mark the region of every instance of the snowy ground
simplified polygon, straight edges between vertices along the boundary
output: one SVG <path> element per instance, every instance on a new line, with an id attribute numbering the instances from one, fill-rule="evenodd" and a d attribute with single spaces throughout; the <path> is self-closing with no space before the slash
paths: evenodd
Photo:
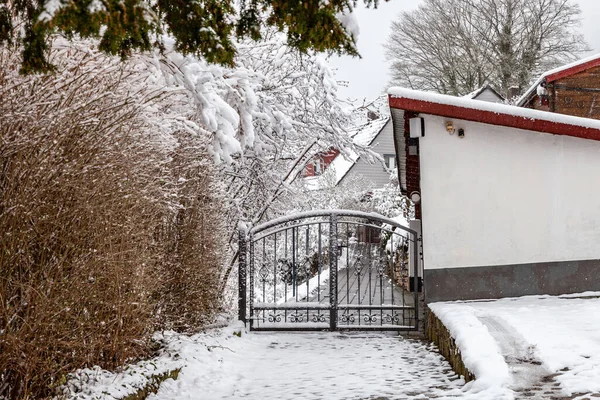
<path id="1" fill-rule="evenodd" d="M 79 379 L 70 382 L 73 392 L 77 387 L 78 393 L 71 393 L 70 398 L 87 399 L 114 399 L 133 392 L 146 381 L 145 375 L 181 368 L 178 379 L 165 381 L 156 395 L 151 395 L 149 399 L 389 399 L 419 399 L 464 397 L 464 382 L 455 375 L 443 358 L 425 343 L 388 334 L 296 333 L 254 333 L 235 336 L 231 327 L 220 331 L 188 337 L 171 334 L 162 337 L 166 347 L 163 355 L 151 361 L 136 365 L 117 375 L 98 370 L 79 371 Z"/>
<path id="2" fill-rule="evenodd" d="M 577 295 L 553 296 L 531 296 L 491 301 L 433 303 L 429 306 L 449 329 L 461 351 L 464 363 L 477 377 L 477 386 L 489 389 L 495 387 L 509 398 L 562 399 L 591 399 L 600 397 L 600 293 L 586 293 Z"/>
<path id="3" fill-rule="evenodd" d="M 70 381 L 68 399 L 120 399 L 145 385 L 149 376 L 180 369 L 178 379 L 164 381 L 157 393 L 148 399 L 336 399 L 467 399 L 490 400 L 535 399 L 594 399 L 600 397 L 600 293 L 587 293 L 579 296 L 537 296 L 489 301 L 436 303 L 430 306 L 451 332 L 461 350 L 464 363 L 478 378 L 466 384 L 450 370 L 448 363 L 430 346 L 423 342 L 387 334 L 345 333 L 242 333 L 241 337 L 236 335 L 242 329 L 234 326 L 189 337 L 171 333 L 157 334 L 155 338 L 164 344 L 162 354 L 156 358 L 133 365 L 117 374 L 98 369 L 78 371 Z"/>

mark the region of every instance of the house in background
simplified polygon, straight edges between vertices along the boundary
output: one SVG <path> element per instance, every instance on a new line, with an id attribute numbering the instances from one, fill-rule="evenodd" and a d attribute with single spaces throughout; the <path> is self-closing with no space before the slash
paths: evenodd
<path id="1" fill-rule="evenodd" d="M 410 224 L 422 232 L 422 274 L 426 302 L 452 300 L 496 298 L 529 295 L 574 293 L 600 289 L 600 189 L 594 180 L 600 175 L 600 121 L 524 108 L 392 87 L 389 93 L 395 140 L 404 159 L 399 158 L 398 172 L 403 191 L 415 202 L 417 219 Z"/>
<path id="2" fill-rule="evenodd" d="M 369 160 L 353 152 L 345 156 L 336 149 L 330 149 L 314 156 L 303 172 L 305 184 L 312 189 L 318 189 L 320 177 L 328 170 L 334 175 L 332 184 L 337 185 L 354 178 L 363 178 L 368 184 L 370 189 L 379 189 L 390 182 L 390 174 L 396 167 L 396 151 L 393 138 L 393 132 L 391 120 L 385 109 L 387 108 L 387 99 L 383 97 L 375 101 L 373 109 L 361 110 L 362 115 L 358 118 L 358 125 L 349 132 L 355 143 L 361 146 L 367 146 L 381 157 L 381 160 Z"/>
<path id="3" fill-rule="evenodd" d="M 587 58 L 549 71 L 543 74 L 525 93 L 517 102 L 517 106 L 588 118 L 600 119 L 600 53 Z"/>
<path id="4" fill-rule="evenodd" d="M 320 176 L 324 173 L 327 168 L 336 157 L 340 154 L 339 150 L 332 147 L 325 151 L 319 153 L 313 156 L 311 160 L 305 167 L 303 172 L 303 176 L 307 178 Z"/>
<path id="5" fill-rule="evenodd" d="M 467 95 L 463 96 L 465 98 L 490 102 L 495 103 L 505 103 L 505 98 L 501 95 L 488 84 L 487 84 Z"/>

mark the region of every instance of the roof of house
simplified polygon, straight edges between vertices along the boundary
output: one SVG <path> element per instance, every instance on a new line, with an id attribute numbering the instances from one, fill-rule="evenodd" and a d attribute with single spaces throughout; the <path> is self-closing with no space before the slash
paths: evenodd
<path id="1" fill-rule="evenodd" d="M 541 75 L 538 79 L 519 99 L 516 104 L 517 106 L 522 107 L 531 99 L 531 97 L 537 93 L 538 86 L 543 83 L 547 84 L 566 77 L 571 76 L 584 71 L 588 69 L 600 66 L 600 53 L 572 63 L 547 71 Z"/>
<path id="2" fill-rule="evenodd" d="M 388 90 L 390 107 L 405 110 L 489 124 L 529 130 L 538 132 L 570 136 L 600 141 L 600 121 L 598 120 L 547 112 L 503 104 L 487 102 L 401 88 L 392 88 Z"/>
<path id="3" fill-rule="evenodd" d="M 390 119 L 390 115 L 384 115 L 375 120 L 371 120 L 352 129 L 349 133 L 353 138 L 353 142 L 360 146 L 371 146 Z M 341 182 L 358 160 L 360 156 L 353 151 L 349 151 L 349 155 L 345 156 L 341 153 L 337 155 L 327 168 L 335 172 L 334 184 L 337 185 Z M 312 190 L 319 189 L 320 176 L 310 177 L 304 179 L 307 187 Z"/>
<path id="4" fill-rule="evenodd" d="M 464 96 L 461 97 L 471 99 L 476 99 L 486 91 L 489 91 L 493 93 L 499 100 L 503 101 L 506 99 L 501 95 L 494 89 L 488 84 L 485 84 L 485 85 L 474 91 Z"/>

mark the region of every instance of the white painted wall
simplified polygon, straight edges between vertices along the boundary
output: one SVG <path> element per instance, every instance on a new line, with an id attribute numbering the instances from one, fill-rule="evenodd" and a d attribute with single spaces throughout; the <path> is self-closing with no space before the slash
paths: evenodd
<path id="1" fill-rule="evenodd" d="M 455 129 L 465 128 L 465 139 L 446 133 L 444 117 L 425 116 L 426 136 L 420 139 L 421 183 L 423 218 L 424 263 L 426 269 L 516 264 L 537 262 L 600 259 L 600 142 L 457 120 L 453 120 Z"/>

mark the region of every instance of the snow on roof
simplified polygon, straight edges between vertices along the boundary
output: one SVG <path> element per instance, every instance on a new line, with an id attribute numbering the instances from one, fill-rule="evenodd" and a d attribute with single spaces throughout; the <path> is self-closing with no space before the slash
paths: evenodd
<path id="1" fill-rule="evenodd" d="M 477 99 L 477 97 L 481 95 L 486 90 L 490 91 L 501 100 L 504 100 L 504 97 L 501 95 L 488 84 L 485 85 L 466 95 L 462 96 L 464 98 L 473 99 Z"/>
<path id="2" fill-rule="evenodd" d="M 600 65 L 600 53 L 588 57 L 553 69 L 552 69 L 543 73 L 533 85 L 526 91 L 524 95 L 520 97 L 516 104 L 518 107 L 523 107 L 533 94 L 537 93 L 538 86 L 544 82 L 548 82 L 549 83 L 566 76 L 572 75 L 592 67 Z"/>
<path id="3" fill-rule="evenodd" d="M 350 134 L 353 138 L 354 143 L 360 146 L 371 146 L 376 138 L 390 119 L 390 116 L 383 116 L 376 120 L 371 120 L 364 124 L 352 130 Z M 351 150 L 349 159 L 344 157 L 341 153 L 332 161 L 328 168 L 334 167 L 336 176 L 335 185 L 337 185 L 347 174 L 352 167 L 359 159 L 359 155 L 352 151 Z"/>
<path id="4" fill-rule="evenodd" d="M 374 120 L 370 120 L 352 129 L 349 134 L 353 139 L 354 143 L 362 147 L 371 146 L 376 138 L 390 119 L 390 115 L 386 115 Z M 360 157 L 356 152 L 350 150 L 346 156 L 341 153 L 337 155 L 331 163 L 327 167 L 325 174 L 328 172 L 336 174 L 332 178 L 332 185 L 338 185 L 347 174 Z M 308 177 L 304 179 L 304 185 L 309 190 L 316 190 L 320 189 L 323 183 L 323 176 L 317 176 L 315 177 Z"/>
<path id="5" fill-rule="evenodd" d="M 600 140 L 600 121 L 598 120 L 553 113 L 497 103 L 484 102 L 475 100 L 408 89 L 393 87 L 388 90 L 389 95 L 390 107 L 466 120 L 535 131 L 539 132 L 565 135 L 596 140 Z"/>

